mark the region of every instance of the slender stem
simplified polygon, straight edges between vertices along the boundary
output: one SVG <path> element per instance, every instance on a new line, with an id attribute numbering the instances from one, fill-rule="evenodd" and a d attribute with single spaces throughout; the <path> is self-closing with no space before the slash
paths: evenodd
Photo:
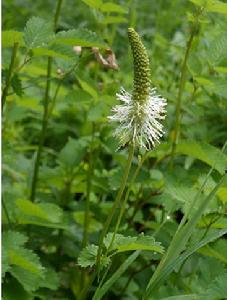
<path id="1" fill-rule="evenodd" d="M 58 1 L 55 14 L 54 19 L 54 31 L 56 31 L 59 18 L 61 8 L 63 1 L 64 0 L 58 0 Z"/>
<path id="2" fill-rule="evenodd" d="M 137 168 L 132 178 L 128 188 L 123 202 L 121 206 L 120 213 L 118 216 L 118 217 L 114 230 L 112 238 L 109 246 L 107 251 L 111 248 L 114 242 L 115 237 L 117 233 L 123 216 L 125 211 L 126 206 L 129 196 L 131 189 L 132 186 L 141 168 L 143 163 L 147 157 L 147 155 L 144 155 L 137 167 Z"/>
<path id="3" fill-rule="evenodd" d="M 44 110 L 42 122 L 42 128 L 40 137 L 39 142 L 39 144 L 35 161 L 33 177 L 32 178 L 32 182 L 30 200 L 33 202 L 35 199 L 37 183 L 39 167 L 41 156 L 42 151 L 45 138 L 46 131 L 48 123 L 47 115 L 48 115 L 49 96 L 50 86 L 51 69 L 52 65 L 52 58 L 48 57 L 47 72 L 47 77 L 45 94 L 44 99 Z"/>
<path id="4" fill-rule="evenodd" d="M 50 84 L 52 65 L 52 57 L 48 57 L 47 70 L 46 82 L 46 86 L 44 100 L 44 109 L 42 121 L 42 128 L 40 137 L 39 142 L 39 144 L 35 161 L 34 169 L 32 179 L 31 190 L 30 199 L 33 203 L 34 202 L 36 194 L 37 182 L 38 178 L 39 168 L 42 150 L 43 148 L 48 122 L 48 116 L 49 102 Z M 54 31 L 56 30 L 57 24 L 59 18 L 60 10 L 62 3 L 63 0 L 58 0 L 58 1 L 54 18 Z"/>
<path id="5" fill-rule="evenodd" d="M 91 183 L 92 176 L 93 170 L 93 149 L 94 131 L 94 125 L 93 123 L 91 147 L 89 153 L 89 165 L 87 175 L 87 180 L 86 197 L 85 206 L 84 225 L 84 230 L 83 234 L 82 247 L 85 247 L 87 244 L 88 238 L 89 220 L 90 202 Z"/>
<path id="6" fill-rule="evenodd" d="M 3 88 L 2 99 L 2 110 L 5 104 L 6 100 L 6 99 L 11 82 L 13 74 L 14 64 L 15 64 L 16 54 L 18 49 L 19 43 L 14 43 L 13 49 L 12 51 L 11 60 L 7 76 L 6 80 L 6 84 L 4 90 Z"/>
<path id="7" fill-rule="evenodd" d="M 195 22 L 193 25 L 189 39 L 187 43 L 187 45 L 183 62 L 181 69 L 181 73 L 179 87 L 176 103 L 175 116 L 175 128 L 174 132 L 173 139 L 171 154 L 172 162 L 175 154 L 176 148 L 180 135 L 181 117 L 181 113 L 182 97 L 185 85 L 186 79 L 187 63 L 193 40 L 198 28 L 198 13 L 196 18 L 195 16 Z"/>
<path id="8" fill-rule="evenodd" d="M 97 269 L 99 273 L 100 267 L 100 262 L 102 251 L 103 246 L 103 242 L 104 238 L 107 233 L 109 228 L 115 212 L 121 200 L 127 181 L 134 153 L 134 145 L 131 145 L 130 150 L 129 148 L 128 159 L 125 168 L 120 187 L 112 207 L 107 219 L 104 225 L 103 230 L 100 236 L 99 243 L 99 247 L 97 257 Z"/>
<path id="9" fill-rule="evenodd" d="M 134 153 L 134 147 L 135 146 L 131 145 L 128 155 L 128 157 L 124 173 L 122 179 L 121 184 L 110 213 L 104 225 L 103 230 L 100 236 L 99 243 L 99 247 L 97 257 L 97 266 L 95 271 L 88 281 L 78 297 L 78 300 L 82 300 L 85 299 L 89 289 L 96 277 L 99 273 L 100 269 L 100 263 L 103 245 L 103 241 L 106 234 L 107 233 L 112 220 L 117 207 L 118 207 L 120 201 L 122 197 L 126 184 L 131 166 L 132 161 Z M 102 282 L 107 274 L 107 272 L 106 272 L 103 277 L 101 282 Z"/>
<path id="10" fill-rule="evenodd" d="M 87 178 L 86 197 L 85 205 L 84 224 L 82 246 L 83 249 L 87 244 L 88 240 L 88 236 L 90 219 L 90 196 L 92 179 L 93 169 L 93 145 L 95 129 L 94 122 L 92 125 L 92 138 L 91 145 L 89 153 L 89 165 L 87 173 Z M 86 270 L 84 269 L 83 268 L 81 275 L 81 287 L 83 288 L 85 281 Z"/>

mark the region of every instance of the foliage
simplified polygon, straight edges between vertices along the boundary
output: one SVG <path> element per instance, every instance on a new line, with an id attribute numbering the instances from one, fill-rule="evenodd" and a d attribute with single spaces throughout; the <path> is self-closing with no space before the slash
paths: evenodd
<path id="1" fill-rule="evenodd" d="M 176 0 L 154 1 L 122 0 L 116 1 L 98 0 L 36 1 L 3 1 L 2 64 L 2 132 L 3 144 L 2 221 L 3 225 L 2 246 L 2 276 L 4 300 L 24 300 L 119 299 L 180 300 L 189 299 L 214 300 L 227 298 L 227 244 L 226 240 L 227 220 L 226 216 L 227 188 L 226 170 L 227 166 L 227 87 L 227 37 L 225 29 L 227 25 L 227 2 L 223 0 Z M 121 198 L 115 209 L 106 234 L 102 237 L 112 212 L 113 205 L 122 186 L 122 177 L 125 171 L 129 147 L 118 149 L 118 142 L 113 135 L 114 127 L 108 121 L 112 106 L 117 104 L 116 96 L 121 86 L 133 90 L 133 65 L 127 35 L 127 27 L 134 27 L 141 36 L 147 49 L 151 64 L 151 82 L 168 102 L 165 124 L 165 135 L 160 145 L 151 151 L 135 150 L 127 182 Z M 179 111 L 179 123 L 176 116 Z"/>

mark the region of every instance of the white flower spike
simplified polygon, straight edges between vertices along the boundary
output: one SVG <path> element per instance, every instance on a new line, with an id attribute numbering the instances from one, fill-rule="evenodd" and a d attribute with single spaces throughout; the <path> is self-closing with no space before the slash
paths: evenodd
<path id="1" fill-rule="evenodd" d="M 117 94 L 117 99 L 124 103 L 113 108 L 114 115 L 109 117 L 110 120 L 121 123 L 116 129 L 114 135 L 119 139 L 120 147 L 132 142 L 136 146 L 140 148 L 144 148 L 148 150 L 152 149 L 163 135 L 163 125 L 158 121 L 165 118 L 165 112 L 166 100 L 157 94 L 156 89 L 151 87 L 149 78 L 150 76 L 149 59 L 146 50 L 141 41 L 139 36 L 134 29 L 129 28 L 128 33 L 134 60 L 134 86 L 132 95 L 127 92 L 122 88 L 119 94 Z"/>

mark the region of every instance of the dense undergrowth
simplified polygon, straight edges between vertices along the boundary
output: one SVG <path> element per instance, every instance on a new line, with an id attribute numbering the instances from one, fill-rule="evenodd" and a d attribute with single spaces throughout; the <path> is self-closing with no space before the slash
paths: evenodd
<path id="1" fill-rule="evenodd" d="M 227 2 L 215 0 L 122 0 L 110 2 L 102 0 L 5 1 L 3 2 L 2 39 L 2 131 L 3 153 L 2 212 L 3 232 L 2 237 L 3 299 L 8 300 L 135 299 L 210 300 L 227 299 L 227 221 L 226 217 L 227 181 L 224 174 L 227 167 L 227 32 Z M 167 114 L 164 124 L 165 134 L 160 143 L 153 150 L 137 149 L 130 150 L 130 144 L 118 149 L 118 140 L 113 136 L 116 125 L 108 121 L 112 106 L 117 105 L 116 95 L 122 86 L 130 92 L 133 88 L 133 61 L 127 34 L 128 27 L 134 27 L 141 37 L 149 55 L 151 71 L 150 82 L 167 101 Z M 128 178 L 126 166 L 129 152 L 132 160 Z"/>

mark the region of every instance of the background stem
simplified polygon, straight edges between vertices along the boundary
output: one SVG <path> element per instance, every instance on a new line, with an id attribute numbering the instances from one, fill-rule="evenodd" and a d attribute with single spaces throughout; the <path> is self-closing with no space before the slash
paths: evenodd
<path id="1" fill-rule="evenodd" d="M 7 76 L 6 80 L 6 84 L 2 94 L 2 108 L 3 110 L 6 100 L 6 99 L 10 85 L 12 79 L 14 66 L 16 57 L 16 55 L 18 48 L 19 44 L 18 43 L 14 43 L 13 49 L 12 52 L 11 60 Z"/>
<path id="2" fill-rule="evenodd" d="M 32 179 L 30 198 L 31 201 L 34 202 L 36 194 L 37 182 L 38 178 L 39 168 L 42 150 L 43 148 L 48 122 L 48 118 L 49 100 L 50 84 L 52 65 L 52 61 L 53 61 L 52 57 L 48 57 L 47 70 L 46 82 L 46 86 L 44 100 L 44 109 L 42 121 L 42 127 L 37 154 L 35 160 L 34 169 Z M 57 26 L 58 18 L 59 20 L 60 11 L 63 0 L 58 0 L 58 1 L 54 18 L 54 31 L 56 30 Z"/>
<path id="3" fill-rule="evenodd" d="M 102 252 L 103 242 L 104 238 L 107 233 L 112 220 L 117 207 L 118 207 L 119 204 L 123 194 L 127 181 L 134 153 L 134 145 L 131 145 L 130 150 L 129 148 L 128 159 L 125 168 L 120 187 L 117 195 L 113 205 L 106 221 L 104 225 L 103 230 L 100 236 L 99 243 L 99 247 L 97 257 L 97 269 L 99 272 L 100 266 L 100 260 Z"/>
<path id="4" fill-rule="evenodd" d="M 179 87 L 176 103 L 175 116 L 175 128 L 173 138 L 171 154 L 171 157 L 172 163 L 174 158 L 177 144 L 179 140 L 180 135 L 181 117 L 181 113 L 182 97 L 185 85 L 186 79 L 187 63 L 192 45 L 193 40 L 198 28 L 198 17 L 201 12 L 200 10 L 199 10 L 195 17 L 195 21 L 192 27 L 191 33 L 188 41 L 184 57 L 183 63 L 181 69 L 181 73 Z"/>

